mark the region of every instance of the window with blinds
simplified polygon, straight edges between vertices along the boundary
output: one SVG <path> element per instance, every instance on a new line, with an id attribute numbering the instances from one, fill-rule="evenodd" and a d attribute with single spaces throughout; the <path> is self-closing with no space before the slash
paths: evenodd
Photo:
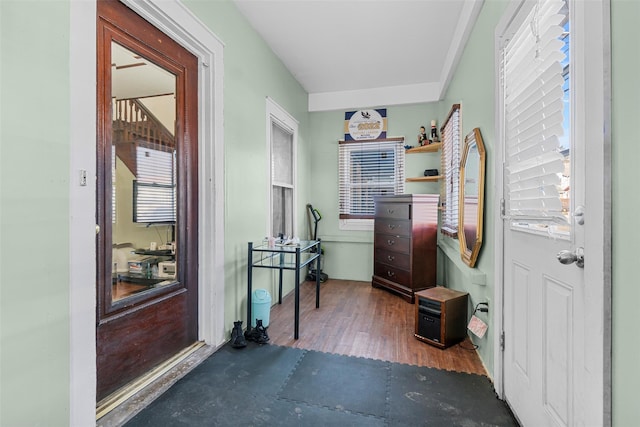
<path id="1" fill-rule="evenodd" d="M 271 190 L 272 212 L 272 225 L 271 236 L 277 236 L 281 235 L 290 237 L 294 235 L 293 226 L 293 219 L 294 209 L 293 205 L 294 185 L 294 156 L 293 135 L 292 131 L 284 128 L 274 121 L 272 121 L 271 128 L 271 182 L 272 186 Z"/>
<path id="2" fill-rule="evenodd" d="M 373 219 L 375 213 L 373 196 L 403 194 L 405 186 L 405 159 L 404 138 L 389 138 L 375 140 L 339 141 L 339 189 L 340 219 Z"/>
<path id="3" fill-rule="evenodd" d="M 570 192 L 569 177 L 570 170 L 569 121 L 569 25 L 566 1 L 539 0 L 521 25 L 505 43 L 502 52 L 501 71 L 504 99 L 505 177 L 506 192 L 505 200 L 506 214 L 511 220 L 512 228 L 521 229 L 542 230 L 546 233 L 567 232 Z"/>
<path id="4" fill-rule="evenodd" d="M 175 151 L 167 152 L 138 145 L 136 149 L 137 175 L 133 188 L 134 192 L 133 196 L 134 200 L 133 221 L 137 223 L 174 223 L 176 219 L 176 156 Z"/>
<path id="5" fill-rule="evenodd" d="M 460 157 L 461 134 L 460 123 L 460 104 L 454 104 L 451 109 L 441 129 L 442 149 L 441 157 L 443 178 L 441 199 L 443 200 L 443 204 L 441 232 L 452 237 L 457 238 L 458 226 L 459 197 L 458 199 L 459 187 Z"/>

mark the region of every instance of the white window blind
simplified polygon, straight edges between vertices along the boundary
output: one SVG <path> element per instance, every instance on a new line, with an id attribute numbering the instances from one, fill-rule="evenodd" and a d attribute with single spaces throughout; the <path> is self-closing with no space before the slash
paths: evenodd
<path id="1" fill-rule="evenodd" d="M 566 46 L 563 35 L 566 18 L 566 2 L 562 0 L 540 0 L 503 48 L 502 71 L 504 98 L 504 118 L 506 186 L 506 212 L 514 224 L 524 221 L 566 223 L 566 214 L 563 210 L 559 189 L 565 165 L 565 157 L 561 151 L 560 140 L 563 134 L 564 87 L 565 81 L 563 75 Z"/>
<path id="2" fill-rule="evenodd" d="M 271 197 L 272 205 L 272 225 L 271 236 L 277 236 L 282 235 L 291 237 L 294 233 L 293 228 L 293 218 L 294 208 L 293 204 L 294 184 L 294 156 L 293 135 L 292 131 L 283 128 L 276 121 L 272 121 L 271 130 L 271 173 L 272 193 Z"/>
<path id="3" fill-rule="evenodd" d="M 111 169 L 112 191 L 111 199 L 112 209 L 111 213 L 112 219 L 112 223 L 116 223 L 117 214 L 116 207 L 117 207 L 116 202 L 116 181 L 117 183 L 116 174 L 116 148 L 115 144 L 112 144 L 111 149 Z"/>
<path id="4" fill-rule="evenodd" d="M 176 173 L 175 167 L 176 161 L 175 151 L 167 152 L 138 145 L 136 158 L 137 178 L 134 182 L 134 222 L 143 223 L 163 223 L 176 222 Z"/>
<path id="5" fill-rule="evenodd" d="M 441 232 L 457 239 L 458 227 L 458 221 L 459 197 L 458 199 L 459 186 L 461 130 L 460 129 L 460 104 L 454 104 L 442 128 L 441 134 L 443 143 L 441 156 L 443 176 L 442 195 L 443 205 Z"/>
<path id="6" fill-rule="evenodd" d="M 375 213 L 373 196 L 404 194 L 405 185 L 405 159 L 404 138 L 390 138 L 384 139 L 339 142 L 339 187 L 340 219 L 364 219 L 373 218 Z"/>

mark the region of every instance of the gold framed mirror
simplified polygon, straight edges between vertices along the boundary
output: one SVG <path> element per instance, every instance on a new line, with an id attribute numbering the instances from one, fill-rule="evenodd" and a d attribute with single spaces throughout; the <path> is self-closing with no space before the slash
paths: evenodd
<path id="1" fill-rule="evenodd" d="M 475 266 L 482 243 L 483 231 L 483 217 L 485 170 L 485 159 L 486 155 L 485 148 L 479 128 L 474 128 L 465 138 L 460 167 L 459 189 L 460 193 L 459 204 L 459 242 L 461 258 L 470 268 Z"/>

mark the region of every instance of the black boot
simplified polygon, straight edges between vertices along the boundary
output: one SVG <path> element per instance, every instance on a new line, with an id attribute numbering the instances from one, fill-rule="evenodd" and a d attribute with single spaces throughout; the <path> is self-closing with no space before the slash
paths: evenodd
<path id="1" fill-rule="evenodd" d="M 234 327 L 231 334 L 231 346 L 234 348 L 241 348 L 246 347 L 247 344 L 242 330 L 242 321 L 234 321 Z"/>
<path id="2" fill-rule="evenodd" d="M 254 333 L 256 337 L 255 341 L 259 344 L 264 344 L 268 342 L 269 338 L 267 334 L 266 328 L 264 327 L 261 319 L 256 319 L 256 326 L 254 330 Z"/>
<path id="3" fill-rule="evenodd" d="M 269 338 L 267 334 L 266 329 L 263 325 L 261 319 L 256 319 L 256 327 L 250 330 L 248 328 L 244 335 L 245 338 L 250 341 L 253 341 L 259 344 L 264 344 L 268 342 Z"/>

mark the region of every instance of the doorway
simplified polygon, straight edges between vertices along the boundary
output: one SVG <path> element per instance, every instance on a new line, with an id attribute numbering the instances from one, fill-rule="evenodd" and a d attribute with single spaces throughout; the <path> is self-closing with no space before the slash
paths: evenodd
<path id="1" fill-rule="evenodd" d="M 497 255 L 496 260 L 496 301 L 502 312 L 495 323 L 502 336 L 496 346 L 495 382 L 498 393 L 503 396 L 522 425 L 610 425 L 610 320 L 608 316 L 610 300 L 610 203 L 608 199 L 610 177 L 607 91 L 606 77 L 608 70 L 608 2 L 522 2 L 511 3 L 496 31 L 496 53 L 500 63 L 499 130 L 501 146 L 497 151 L 500 155 L 496 187 L 503 190 L 503 216 L 496 224 Z"/>
<path id="2" fill-rule="evenodd" d="M 198 263 L 192 261 L 198 259 L 198 59 L 124 5 L 116 1 L 99 1 L 97 27 L 98 83 L 97 106 L 97 223 L 100 228 L 97 237 L 97 323 L 96 332 L 97 370 L 97 399 L 101 399 L 198 340 Z"/>
<path id="3" fill-rule="evenodd" d="M 211 346 L 219 346 L 225 339 L 224 205 L 224 132 L 223 91 L 224 47 L 222 42 L 202 21 L 197 19 L 182 3 L 151 0 L 120 0 L 129 8 L 180 43 L 197 56 L 199 63 L 198 102 L 198 161 L 199 254 L 198 289 L 198 339 Z M 96 267 L 96 192 L 89 179 L 86 187 L 73 178 L 70 182 L 70 208 L 73 214 L 70 220 L 70 252 L 73 262 L 69 280 L 71 296 L 71 328 L 70 350 L 72 359 L 71 368 L 71 397 L 70 418 L 73 425 L 89 425 L 95 421 L 96 389 L 96 326 L 97 322 L 96 297 Z M 96 177 L 96 108 L 97 66 L 96 62 L 97 26 L 97 1 L 71 2 L 70 11 L 72 33 L 83 37 L 72 37 L 70 45 L 71 119 L 71 152 L 70 167 L 73 177 L 85 171 L 88 177 Z"/>

